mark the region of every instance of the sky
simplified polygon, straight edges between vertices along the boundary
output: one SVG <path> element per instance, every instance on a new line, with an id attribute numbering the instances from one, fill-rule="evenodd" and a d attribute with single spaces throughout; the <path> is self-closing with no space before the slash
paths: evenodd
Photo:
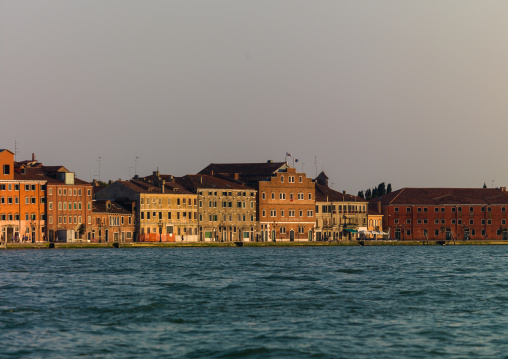
<path id="1" fill-rule="evenodd" d="M 312 177 L 324 169 L 332 188 L 354 194 L 383 182 L 392 184 L 393 190 L 404 187 L 456 187 L 507 186 L 506 151 L 508 147 L 508 1 L 435 0 L 418 1 L 396 0 L 264 0 L 248 1 L 96 0 L 80 1 L 0 0 L 0 148 L 17 149 L 17 161 L 35 157 L 45 165 L 63 165 L 83 180 L 99 179 L 107 181 L 151 174 L 155 170 L 177 176 L 196 173 L 210 163 L 284 161 L 287 151 L 297 159 L 296 168 Z"/>

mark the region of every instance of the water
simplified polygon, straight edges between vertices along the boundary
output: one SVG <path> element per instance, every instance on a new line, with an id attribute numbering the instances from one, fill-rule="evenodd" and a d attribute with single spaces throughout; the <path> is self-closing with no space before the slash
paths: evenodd
<path id="1" fill-rule="evenodd" d="M 508 358 L 508 246 L 423 246 L 419 247 L 187 248 L 13 250 L 0 251 L 0 358 L 64 358 L 75 357 L 118 358 L 378 358 Z"/>

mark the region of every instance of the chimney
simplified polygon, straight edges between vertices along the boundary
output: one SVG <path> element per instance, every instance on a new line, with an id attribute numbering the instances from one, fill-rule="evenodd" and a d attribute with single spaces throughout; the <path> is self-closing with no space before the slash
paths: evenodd
<path id="1" fill-rule="evenodd" d="M 203 183 L 203 179 L 201 175 L 200 177 L 200 183 L 202 184 Z"/>
<path id="2" fill-rule="evenodd" d="M 234 178 L 235 180 L 239 180 L 239 173 L 234 173 Z"/>
<path id="3" fill-rule="evenodd" d="M 213 176 L 214 175 L 214 171 L 212 169 L 211 171 L 211 175 Z"/>
<path id="4" fill-rule="evenodd" d="M 164 193 L 165 193 L 165 180 L 162 180 L 161 183 L 161 192 Z"/>
<path id="5" fill-rule="evenodd" d="M 346 193 L 346 191 L 344 189 L 343 192 L 344 196 Z"/>
<path id="6" fill-rule="evenodd" d="M 381 212 L 381 201 L 379 200 L 377 204 L 377 209 L 380 214 Z"/>
<path id="7" fill-rule="evenodd" d="M 35 153 L 32 153 L 32 162 L 35 162 Z"/>

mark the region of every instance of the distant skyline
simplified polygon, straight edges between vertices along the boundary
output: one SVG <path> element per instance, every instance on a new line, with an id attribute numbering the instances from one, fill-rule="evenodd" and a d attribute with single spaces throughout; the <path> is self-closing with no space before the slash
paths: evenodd
<path id="1" fill-rule="evenodd" d="M 107 1 L 0 1 L 0 117 L 2 121 L 0 147 L 14 151 L 15 140 L 18 144 L 18 160 L 30 159 L 33 152 L 42 164 L 65 166 L 86 181 L 99 176 L 98 160 L 101 156 L 101 180 L 114 180 L 134 175 L 135 157 L 138 174 L 144 176 L 159 168 L 160 172 L 180 176 L 197 172 L 210 163 L 283 161 L 287 151 L 300 160 L 295 167 L 313 177 L 324 169 L 335 189 L 354 194 L 383 182 L 392 184 L 393 191 L 403 187 L 456 187 L 507 186 L 508 169 L 504 162 L 508 128 L 508 22 L 508 2 L 463 0 L 410 2 L 402 0 L 314 1 L 152 1 L 111 0 Z"/>

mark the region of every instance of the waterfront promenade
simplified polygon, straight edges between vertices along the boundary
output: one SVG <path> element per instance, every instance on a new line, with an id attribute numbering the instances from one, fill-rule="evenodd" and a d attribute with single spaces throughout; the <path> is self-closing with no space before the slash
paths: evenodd
<path id="1" fill-rule="evenodd" d="M 315 242 L 242 242 L 242 247 L 322 247 L 331 246 L 335 247 L 364 246 L 418 246 L 429 245 L 433 246 L 438 245 L 508 245 L 508 241 L 490 240 L 450 241 L 403 241 L 381 240 L 377 241 L 373 240 L 359 241 L 324 242 L 323 241 Z M 39 249 L 66 248 L 70 249 L 75 248 L 113 248 L 152 248 L 203 247 L 237 247 L 237 242 L 199 242 L 177 243 L 173 242 L 151 243 L 138 242 L 126 243 L 43 243 L 38 243 L 10 243 L 0 245 L 0 249 Z"/>

